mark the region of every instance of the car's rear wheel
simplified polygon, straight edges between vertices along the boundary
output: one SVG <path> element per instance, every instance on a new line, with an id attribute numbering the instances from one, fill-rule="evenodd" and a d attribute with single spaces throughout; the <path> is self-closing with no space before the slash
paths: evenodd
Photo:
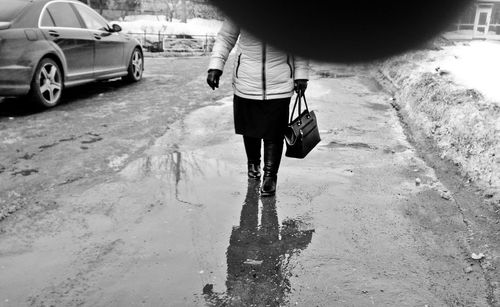
<path id="1" fill-rule="evenodd" d="M 35 71 L 31 84 L 31 96 L 35 103 L 46 108 L 55 106 L 60 102 L 63 91 L 63 81 L 61 68 L 56 62 L 48 58 L 44 58 L 39 63 Z"/>
<path id="2" fill-rule="evenodd" d="M 144 63 L 144 58 L 142 53 L 140 49 L 139 48 L 135 48 L 131 56 L 129 63 L 127 76 L 124 77 L 124 80 L 130 82 L 137 82 L 141 80 L 142 78 Z"/>

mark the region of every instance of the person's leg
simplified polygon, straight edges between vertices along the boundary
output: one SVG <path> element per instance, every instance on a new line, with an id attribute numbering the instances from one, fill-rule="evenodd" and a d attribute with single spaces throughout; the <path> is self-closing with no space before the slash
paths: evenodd
<path id="1" fill-rule="evenodd" d="M 280 139 L 264 140 L 264 169 L 263 181 L 261 189 L 261 196 L 270 196 L 275 194 L 276 189 L 277 175 L 279 168 L 284 144 L 283 143 L 283 138 L 278 138 Z"/>
<path id="2" fill-rule="evenodd" d="M 256 138 L 247 136 L 243 136 L 244 144 L 247 157 L 248 167 L 248 178 L 260 179 L 261 173 L 260 174 L 261 151 L 261 144 L 262 142 L 260 138 Z"/>

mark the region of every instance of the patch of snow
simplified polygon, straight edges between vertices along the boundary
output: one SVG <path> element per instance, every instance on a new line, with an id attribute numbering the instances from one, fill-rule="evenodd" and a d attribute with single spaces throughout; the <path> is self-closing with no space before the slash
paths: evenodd
<path id="1" fill-rule="evenodd" d="M 114 155 L 108 158 L 109 161 L 108 166 L 113 169 L 117 170 L 124 165 L 129 156 L 128 154 L 123 154 L 125 155 L 118 156 Z"/>
<path id="2" fill-rule="evenodd" d="M 435 52 L 436 56 L 435 60 L 428 62 L 425 66 L 425 71 L 434 72 L 437 67 L 442 71 L 448 72 L 453 81 L 458 84 L 475 89 L 482 93 L 485 98 L 494 102 L 500 103 L 500 87 L 498 83 L 498 76 L 500 72 L 500 42 L 496 41 L 469 41 L 471 42 L 458 43 L 454 46 L 446 46 L 440 51 Z"/>
<path id="3" fill-rule="evenodd" d="M 155 22 L 158 21 L 166 21 L 166 17 L 163 15 L 128 15 L 130 16 L 125 16 L 124 20 L 125 22 L 138 21 L 140 20 L 145 21 Z"/>
<path id="4" fill-rule="evenodd" d="M 22 140 L 20 137 L 16 137 L 12 138 L 6 138 L 1 142 L 4 144 L 10 145 L 18 142 Z"/>
<path id="5" fill-rule="evenodd" d="M 421 49 L 390 58 L 381 63 L 379 67 L 383 75 L 379 80 L 383 83 L 389 80 L 397 89 L 395 102 L 405 121 L 409 122 L 413 129 L 432 139 L 439 149 L 442 159 L 447 159 L 458 165 L 466 179 L 477 184 L 483 191 L 490 190 L 491 204 L 498 202 L 500 195 L 500 165 L 498 157 L 500 134 L 500 116 L 497 106 L 500 106 L 500 88 L 497 84 L 497 75 L 500 70 L 500 43 L 495 41 L 471 41 L 450 43 L 439 42 L 430 49 Z M 453 200 L 453 196 L 443 189 L 440 195 L 445 199 Z M 439 44 L 444 45 L 438 48 Z"/>
<path id="6" fill-rule="evenodd" d="M 168 21 L 166 20 L 165 16 L 143 15 L 137 15 L 133 16 L 128 16 L 122 21 L 112 21 L 111 23 L 119 24 L 122 28 L 124 33 L 135 34 L 142 34 L 146 32 L 149 34 L 157 34 L 159 33 L 169 35 L 183 34 L 195 36 L 202 35 L 216 35 L 222 25 L 222 21 L 216 20 L 211 20 L 198 18 L 188 19 L 186 23 L 183 23 L 178 20 Z"/>

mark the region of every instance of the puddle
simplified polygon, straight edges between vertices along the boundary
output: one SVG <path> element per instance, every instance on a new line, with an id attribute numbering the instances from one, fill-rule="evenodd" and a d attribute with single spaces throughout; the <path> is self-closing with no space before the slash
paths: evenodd
<path id="1" fill-rule="evenodd" d="M 72 183 L 84 178 L 84 176 L 77 176 L 75 177 L 66 179 L 64 182 L 58 184 L 58 186 L 60 186 Z"/>
<path id="2" fill-rule="evenodd" d="M 160 74 L 148 73 L 144 73 L 143 78 L 160 79 L 170 79 L 175 77 L 174 75 L 168 74 Z"/>
<path id="3" fill-rule="evenodd" d="M 372 150 L 376 149 L 376 147 L 369 145 L 365 143 L 358 142 L 350 143 L 345 143 L 333 141 L 328 144 L 322 146 L 324 147 L 331 148 L 345 148 L 364 149 L 368 149 Z"/>
<path id="4" fill-rule="evenodd" d="M 73 137 L 66 138 L 58 140 L 60 141 L 58 142 L 63 142 L 72 141 L 76 139 L 77 138 L 73 136 Z"/>
<path id="5" fill-rule="evenodd" d="M 388 153 L 400 153 L 405 151 L 409 149 L 408 147 L 400 144 L 401 145 L 397 145 L 391 148 L 386 148 L 382 151 L 387 154 Z"/>
<path id="6" fill-rule="evenodd" d="M 45 145 L 39 146 L 39 149 L 42 150 L 56 146 L 58 143 L 59 142 L 55 142 L 55 143 Z"/>
<path id="7" fill-rule="evenodd" d="M 34 154 L 30 154 L 26 153 L 26 154 L 19 158 L 22 159 L 26 160 L 30 160 L 36 155 Z"/>
<path id="8" fill-rule="evenodd" d="M 222 292 L 213 292 L 214 284 L 205 284 L 202 290 L 206 302 L 212 306 L 224 306 L 228 304 L 242 306 L 283 306 L 288 305 L 288 295 L 291 291 L 292 285 L 290 279 L 293 274 L 293 258 L 309 246 L 315 229 L 307 229 L 300 220 L 288 219 L 279 224 L 275 197 L 259 198 L 259 181 L 250 180 L 248 184 L 247 193 L 241 211 L 239 224 L 232 229 L 226 253 L 227 262 L 226 291 Z"/>
<path id="9" fill-rule="evenodd" d="M 103 140 L 103 138 L 101 137 L 95 137 L 91 138 L 88 140 L 81 141 L 81 144 L 89 144 L 97 142 Z"/>
<path id="10" fill-rule="evenodd" d="M 349 133 L 358 135 L 362 135 L 367 133 L 369 132 L 373 132 L 372 130 L 368 130 L 362 129 L 358 127 L 352 126 L 347 126 L 345 129 L 349 131 Z"/>
<path id="11" fill-rule="evenodd" d="M 90 136 L 90 138 L 86 140 L 81 141 L 81 144 L 89 144 L 97 142 L 103 140 L 103 139 L 99 134 L 91 132 L 87 132 L 89 133 L 84 134 Z"/>
<path id="12" fill-rule="evenodd" d="M 391 107 L 393 106 L 389 105 L 381 104 L 377 103 L 367 103 L 366 106 L 371 109 L 377 111 L 386 111 L 393 108 Z"/>
<path id="13" fill-rule="evenodd" d="M 334 131 L 333 129 L 329 129 L 327 130 L 319 130 L 320 135 L 329 134 L 333 133 Z"/>
<path id="14" fill-rule="evenodd" d="M 162 155 L 154 155 L 145 157 L 135 161 L 128 165 L 121 173 L 130 180 L 135 179 L 140 179 L 146 177 L 171 178 L 173 176 L 176 182 L 180 181 L 181 174 L 184 179 L 191 178 L 195 178 L 201 176 L 206 176 L 207 170 L 205 167 L 205 162 L 209 162 L 198 158 L 195 153 L 185 153 L 177 151 L 175 151 Z"/>
<path id="15" fill-rule="evenodd" d="M 22 170 L 15 172 L 14 171 L 11 175 L 15 176 L 20 175 L 24 176 L 28 176 L 34 173 L 38 173 L 38 170 L 36 169 L 24 169 L 26 170 Z"/>
<path id="16" fill-rule="evenodd" d="M 162 155 L 153 155 L 142 158 L 132 162 L 125 167 L 119 174 L 130 181 L 144 181 L 149 179 L 159 181 L 164 187 L 164 193 L 168 193 L 174 199 L 181 203 L 200 207 L 206 202 L 207 192 L 210 193 L 218 186 L 207 185 L 207 182 L 217 182 L 222 177 L 233 179 L 243 175 L 232 166 L 223 161 L 203 155 L 202 152 L 183 152 L 174 150 Z"/>
<path id="17" fill-rule="evenodd" d="M 367 87 L 370 91 L 375 92 L 384 92 L 385 90 L 383 86 L 374 78 L 364 77 L 366 78 L 359 78 L 360 82 Z"/>

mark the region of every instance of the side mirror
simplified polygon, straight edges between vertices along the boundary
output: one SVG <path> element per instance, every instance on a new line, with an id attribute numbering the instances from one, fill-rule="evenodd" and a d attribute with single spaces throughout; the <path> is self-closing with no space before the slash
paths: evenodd
<path id="1" fill-rule="evenodd" d="M 121 32 L 122 30 L 121 26 L 120 26 L 117 24 L 112 24 L 112 28 L 113 32 Z"/>

